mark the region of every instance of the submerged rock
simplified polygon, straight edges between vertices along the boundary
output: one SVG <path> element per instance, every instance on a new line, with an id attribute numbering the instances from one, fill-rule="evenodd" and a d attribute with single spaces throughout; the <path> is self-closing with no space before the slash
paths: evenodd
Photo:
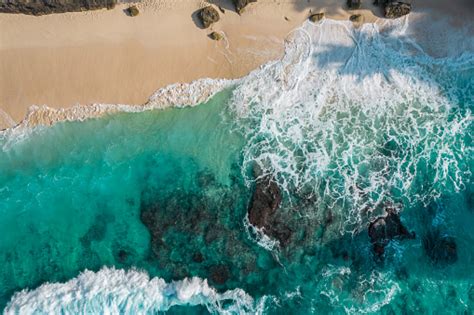
<path id="1" fill-rule="evenodd" d="M 395 1 L 388 1 L 390 2 L 386 2 L 384 10 L 385 16 L 387 18 L 398 18 L 408 14 L 411 12 L 411 4 L 405 2 Z"/>
<path id="2" fill-rule="evenodd" d="M 250 4 L 250 3 L 257 2 L 257 0 L 233 0 L 237 13 L 241 14 L 244 8 Z"/>
<path id="3" fill-rule="evenodd" d="M 309 20 L 312 22 L 317 22 L 324 18 L 324 13 L 318 13 L 310 15 Z"/>
<path id="4" fill-rule="evenodd" d="M 218 22 L 220 18 L 218 11 L 213 7 L 211 6 L 207 6 L 199 11 L 199 16 L 204 27 L 204 28 L 208 28 L 209 27 L 214 23 Z"/>
<path id="5" fill-rule="evenodd" d="M 359 9 L 361 6 L 361 0 L 347 0 L 347 5 L 348 9 L 353 10 Z"/>
<path id="6" fill-rule="evenodd" d="M 454 238 L 447 235 L 443 235 L 439 229 L 435 229 L 428 232 L 423 238 L 423 247 L 426 254 L 431 260 L 434 264 L 451 264 L 457 261 L 457 246 Z"/>
<path id="7" fill-rule="evenodd" d="M 216 266 L 211 266 L 209 271 L 210 275 L 210 279 L 214 284 L 221 285 L 225 284 L 225 283 L 230 277 L 230 273 L 229 268 L 225 265 L 214 265 Z"/>
<path id="8" fill-rule="evenodd" d="M 32 15 L 42 15 L 55 13 L 76 12 L 101 9 L 105 8 L 110 9 L 114 8 L 118 0 L 39 0 L 32 1 L 30 0 L 5 0 L 0 2 L 0 13 L 17 13 Z"/>
<path id="9" fill-rule="evenodd" d="M 280 243 L 280 245 L 285 246 L 288 244 L 292 234 L 292 230 L 284 223 L 280 220 L 277 219 L 277 210 L 282 202 L 282 197 L 280 189 L 274 180 L 269 176 L 264 177 L 264 178 L 257 180 L 256 186 L 251 201 L 248 211 L 248 216 L 250 224 L 260 229 L 268 236 L 277 239 Z"/>
<path id="10" fill-rule="evenodd" d="M 395 238 L 402 238 L 415 239 L 415 232 L 409 232 L 406 228 L 402 223 L 400 219 L 398 211 L 393 207 L 388 207 L 384 210 L 388 213 L 384 216 L 382 216 L 377 218 L 369 224 L 368 232 L 373 248 L 374 253 L 379 257 L 383 256 L 385 247 L 389 242 L 391 240 Z"/>

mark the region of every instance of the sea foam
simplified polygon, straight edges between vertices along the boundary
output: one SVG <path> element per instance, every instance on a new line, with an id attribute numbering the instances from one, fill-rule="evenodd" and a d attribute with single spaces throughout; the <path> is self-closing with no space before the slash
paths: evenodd
<path id="1" fill-rule="evenodd" d="M 135 270 L 128 271 L 110 268 L 104 268 L 97 272 L 85 271 L 75 278 L 65 283 L 47 283 L 34 290 L 24 290 L 15 294 L 5 310 L 5 314 L 80 314 L 142 314 L 168 310 L 172 307 L 178 305 L 185 306 L 204 305 L 211 313 L 230 314 L 262 314 L 265 302 L 265 298 L 256 301 L 241 289 L 236 289 L 219 293 L 212 287 L 208 285 L 207 280 L 195 277 L 169 283 L 160 278 L 149 278 L 147 273 Z"/>

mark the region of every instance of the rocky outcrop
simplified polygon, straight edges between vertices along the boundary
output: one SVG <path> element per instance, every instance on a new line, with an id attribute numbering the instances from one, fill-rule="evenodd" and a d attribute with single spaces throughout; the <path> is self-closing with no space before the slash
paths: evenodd
<path id="1" fill-rule="evenodd" d="M 389 241 L 396 238 L 405 239 L 403 238 L 414 239 L 415 237 L 415 232 L 409 232 L 405 226 L 402 223 L 400 219 L 399 214 L 396 208 L 390 206 L 385 209 L 387 214 L 383 216 L 377 218 L 369 224 L 368 232 L 373 248 L 374 253 L 378 258 L 382 258 L 384 253 L 385 246 L 388 245 Z"/>
<path id="2" fill-rule="evenodd" d="M 347 5 L 348 9 L 353 10 L 360 9 L 361 5 L 361 0 L 347 0 Z"/>
<path id="3" fill-rule="evenodd" d="M 423 247 L 426 254 L 434 264 L 451 264 L 457 261 L 457 246 L 454 238 L 447 235 L 443 235 L 439 229 L 435 229 L 428 232 L 423 238 Z"/>
<path id="4" fill-rule="evenodd" d="M 127 16 L 128 15 L 132 17 L 134 17 L 138 15 L 139 13 L 139 11 L 137 7 L 136 6 L 132 6 L 126 9 Z"/>
<path id="5" fill-rule="evenodd" d="M 105 8 L 110 9 L 114 8 L 118 0 L 33 0 L 4 0 L 0 2 L 0 13 L 18 13 L 32 15 L 43 15 L 55 13 L 75 12 L 101 9 Z"/>
<path id="6" fill-rule="evenodd" d="M 398 18 L 408 14 L 411 12 L 411 4 L 405 2 L 395 1 L 390 1 L 385 3 L 384 12 L 386 18 Z"/>
<path id="7" fill-rule="evenodd" d="M 277 212 L 282 200 L 282 195 L 280 189 L 273 179 L 269 175 L 263 178 L 258 180 L 251 201 L 248 211 L 248 217 L 250 224 L 264 232 L 266 235 L 279 241 L 281 246 L 286 246 L 289 242 L 292 233 L 291 229 L 280 220 L 279 221 Z"/>
<path id="8" fill-rule="evenodd" d="M 220 18 L 218 11 L 213 7 L 211 6 L 207 6 L 199 11 L 199 16 L 204 28 L 208 28 L 209 27 L 214 23 L 218 22 Z"/>
<path id="9" fill-rule="evenodd" d="M 237 13 L 242 13 L 243 9 L 251 3 L 256 2 L 258 1 L 256 0 L 233 0 Z"/>
<path id="10" fill-rule="evenodd" d="M 360 14 L 353 14 L 355 15 L 351 15 L 349 18 L 350 21 L 356 23 L 362 23 L 363 21 L 363 16 Z"/>
<path id="11" fill-rule="evenodd" d="M 209 34 L 209 36 L 212 40 L 219 41 L 223 39 L 223 35 L 217 32 L 211 32 L 213 33 Z"/>

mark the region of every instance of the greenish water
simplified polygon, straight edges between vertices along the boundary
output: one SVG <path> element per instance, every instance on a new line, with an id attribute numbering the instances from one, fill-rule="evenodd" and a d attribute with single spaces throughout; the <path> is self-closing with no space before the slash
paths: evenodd
<path id="1" fill-rule="evenodd" d="M 380 313 L 385 314 L 471 314 L 474 310 L 474 208 L 472 122 L 474 68 L 472 55 L 440 60 L 401 52 L 391 37 L 360 37 L 357 49 L 339 48 L 327 57 L 325 42 L 317 39 L 320 31 L 307 26 L 312 41 L 297 43 L 297 49 L 316 46 L 267 67 L 195 107 L 109 115 L 102 118 L 35 128 L 25 137 L 3 134 L 0 141 L 0 306 L 10 313 L 153 313 L 165 311 L 177 314 L 219 312 L 223 313 L 308 314 Z M 283 199 L 272 220 L 276 228 L 289 232 L 286 245 L 261 236 L 249 226 L 246 217 L 256 185 L 252 172 L 256 165 L 276 183 Z M 396 238 L 387 243 L 382 259 L 375 254 L 366 228 L 392 204 L 399 204 L 401 222 L 417 236 L 413 239 Z M 341 26 L 329 24 L 327 30 Z M 347 60 L 342 68 L 339 60 Z"/>

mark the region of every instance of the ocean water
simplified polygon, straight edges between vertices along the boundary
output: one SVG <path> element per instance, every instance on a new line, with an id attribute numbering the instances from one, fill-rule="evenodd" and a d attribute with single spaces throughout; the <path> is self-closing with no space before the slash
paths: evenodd
<path id="1" fill-rule="evenodd" d="M 285 56 L 280 61 L 270 62 L 198 106 L 115 114 L 79 122 L 61 122 L 49 127 L 37 127 L 19 132 L 4 132 L 0 138 L 0 304 L 5 313 L 88 313 L 257 314 L 412 314 L 469 314 L 474 312 L 474 206 L 473 167 L 474 52 L 469 49 L 434 57 L 408 35 L 411 30 L 407 18 L 383 24 L 367 24 L 356 30 L 350 23 L 325 20 L 320 24 L 307 23 L 289 35 Z M 276 229 L 285 230 L 285 243 L 250 226 L 247 214 L 256 185 L 255 170 L 278 186 L 282 200 L 272 219 Z M 402 224 L 417 235 L 414 239 L 395 238 L 387 244 L 383 257 L 375 255 L 368 233 L 368 224 L 396 204 Z"/>

